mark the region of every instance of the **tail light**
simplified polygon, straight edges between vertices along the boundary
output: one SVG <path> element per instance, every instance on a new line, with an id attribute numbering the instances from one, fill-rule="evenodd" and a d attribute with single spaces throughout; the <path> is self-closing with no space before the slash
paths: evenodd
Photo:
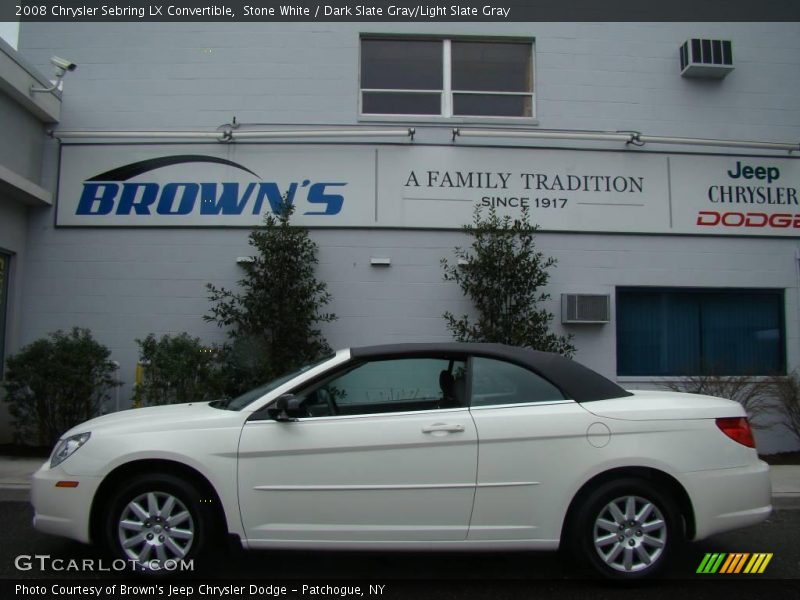
<path id="1" fill-rule="evenodd" d="M 727 436 L 733 440 L 749 448 L 755 448 L 755 442 L 750 425 L 746 417 L 734 417 L 730 418 L 720 418 L 716 419 L 716 424 L 721 431 Z"/>

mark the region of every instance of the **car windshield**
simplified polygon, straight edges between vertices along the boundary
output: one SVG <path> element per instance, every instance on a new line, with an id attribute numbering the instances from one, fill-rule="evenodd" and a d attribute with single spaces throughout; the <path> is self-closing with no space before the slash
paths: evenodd
<path id="1" fill-rule="evenodd" d="M 211 404 L 218 408 L 222 408 L 236 411 L 240 410 L 297 376 L 329 360 L 331 355 L 319 361 L 305 365 L 296 370 L 281 376 L 263 385 L 250 390 L 239 396 L 228 401 L 217 401 Z"/>

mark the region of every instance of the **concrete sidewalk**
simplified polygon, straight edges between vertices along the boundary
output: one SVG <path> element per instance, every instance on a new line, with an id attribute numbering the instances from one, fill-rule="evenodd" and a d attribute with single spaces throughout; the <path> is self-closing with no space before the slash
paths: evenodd
<path id="1" fill-rule="evenodd" d="M 37 458 L 6 456 L 0 456 L 0 489 L 26 489 L 30 487 L 30 479 L 32 475 L 47 459 L 43 458 Z"/>
<path id="2" fill-rule="evenodd" d="M 800 465 L 772 465 L 770 468 L 770 474 L 772 486 L 773 505 L 777 508 L 800 508 Z"/>
<path id="3" fill-rule="evenodd" d="M 773 502 L 776 508 L 800 508 L 800 465 L 777 465 L 770 468 L 772 486 Z M 25 491 L 29 489 L 31 475 L 45 462 L 45 458 L 35 458 L 0 456 L 0 489 Z"/>

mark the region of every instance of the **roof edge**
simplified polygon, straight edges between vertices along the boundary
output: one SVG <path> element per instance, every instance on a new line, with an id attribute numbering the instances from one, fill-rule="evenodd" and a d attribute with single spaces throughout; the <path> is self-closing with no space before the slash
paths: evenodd
<path id="1" fill-rule="evenodd" d="M 0 91 L 4 92 L 40 121 L 44 123 L 56 123 L 60 120 L 61 102 L 61 93 L 57 89 L 52 92 L 31 94 L 30 87 L 48 87 L 52 85 L 44 75 L 40 72 L 17 51 L 4 40 L 0 39 Z"/>

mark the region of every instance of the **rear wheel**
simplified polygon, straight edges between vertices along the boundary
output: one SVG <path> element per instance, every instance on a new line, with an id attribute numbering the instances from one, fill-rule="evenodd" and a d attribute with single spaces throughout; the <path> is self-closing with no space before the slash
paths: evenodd
<path id="1" fill-rule="evenodd" d="M 606 483 L 590 493 L 577 515 L 576 526 L 573 531 L 575 546 L 584 562 L 597 573 L 609 578 L 622 579 L 638 579 L 655 575 L 664 567 L 675 547 L 681 543 L 683 538 L 682 520 L 674 502 L 658 488 L 644 480 L 630 479 Z"/>
<path id="2" fill-rule="evenodd" d="M 168 474 L 142 474 L 124 485 L 111 499 L 105 522 L 105 533 L 106 543 L 114 555 L 127 561 L 137 570 L 153 572 L 176 570 L 182 561 L 187 562 L 200 556 L 205 549 L 211 533 L 213 518 L 207 504 L 201 502 L 201 494 L 194 485 L 178 477 Z"/>

